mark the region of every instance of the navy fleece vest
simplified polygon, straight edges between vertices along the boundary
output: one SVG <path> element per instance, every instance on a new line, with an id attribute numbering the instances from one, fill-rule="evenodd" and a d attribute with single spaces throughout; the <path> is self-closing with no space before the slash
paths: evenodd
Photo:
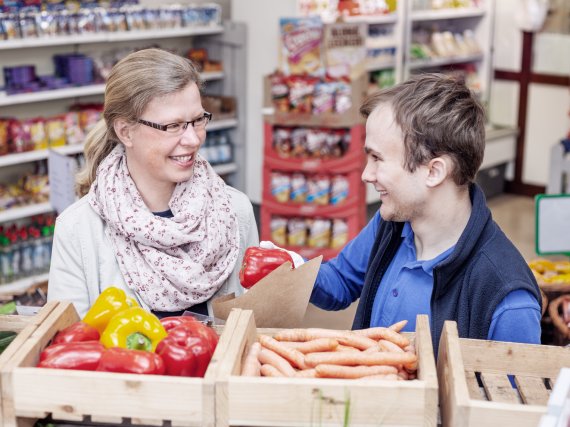
<path id="1" fill-rule="evenodd" d="M 539 289 L 535 279 L 522 256 L 493 220 L 482 191 L 475 183 L 469 187 L 472 204 L 472 212 L 466 227 L 449 257 L 434 268 L 434 284 L 430 303 L 431 311 L 430 325 L 434 350 L 436 355 L 444 320 L 453 320 L 457 322 L 460 337 L 479 339 L 487 339 L 493 314 L 498 304 L 513 290 L 524 289 L 534 295 L 540 306 L 541 302 Z M 389 222 L 382 221 L 371 254 L 363 288 L 352 329 L 360 329 L 370 327 L 372 308 L 381 280 L 402 242 L 401 234 L 403 223 Z"/>

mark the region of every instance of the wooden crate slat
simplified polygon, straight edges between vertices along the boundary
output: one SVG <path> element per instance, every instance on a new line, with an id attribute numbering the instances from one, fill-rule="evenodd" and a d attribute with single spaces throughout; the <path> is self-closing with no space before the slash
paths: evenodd
<path id="1" fill-rule="evenodd" d="M 97 416 L 91 416 L 89 417 L 91 422 L 106 423 L 110 424 L 119 425 L 123 422 L 123 418 L 121 417 L 98 416 Z"/>
<path id="2" fill-rule="evenodd" d="M 521 397 L 525 404 L 538 405 L 547 406 L 550 393 L 546 388 L 543 378 L 531 377 L 527 377 L 518 375 L 514 378 Z"/>
<path id="3" fill-rule="evenodd" d="M 45 369 L 38 376 L 38 368 L 18 368 L 13 378 L 16 415 L 29 416 L 30 409 L 37 408 L 50 413 L 57 413 L 60 420 L 76 420 L 78 416 L 105 417 L 134 417 L 151 420 L 158 420 L 161 415 L 170 420 L 194 420 L 196 425 L 201 425 L 202 409 L 202 379 L 159 376 L 150 376 L 83 371 L 64 371 L 52 369 Z"/>
<path id="4" fill-rule="evenodd" d="M 482 400 L 486 400 L 483 395 L 482 391 L 479 385 L 475 372 L 471 371 L 466 371 L 465 373 L 469 395 L 471 399 Z"/>
<path id="5" fill-rule="evenodd" d="M 424 403 L 426 399 L 424 384 L 420 381 L 401 382 L 377 381 L 375 385 L 370 381 L 364 381 L 325 379 L 297 379 L 293 381 L 286 378 L 239 378 L 232 378 L 229 384 L 229 395 L 230 425 L 257 425 L 272 426 L 295 425 L 348 425 L 368 425 L 372 426 L 387 425 L 436 425 L 427 423 Z M 344 417 L 348 406 L 351 417 L 346 421 Z"/>
<path id="6" fill-rule="evenodd" d="M 542 416 L 547 413 L 547 406 L 527 405 L 474 400 L 471 402 L 469 410 L 469 418 L 461 421 L 458 425 L 462 426 L 477 427 L 483 426 L 512 427 L 538 427 Z"/>
<path id="7" fill-rule="evenodd" d="M 545 378 L 557 376 L 561 366 L 570 366 L 570 352 L 563 347 L 500 342 L 481 340 L 461 339 L 462 350 L 465 369 L 478 372 L 499 373 L 504 373 Z M 543 357 L 547 348 L 548 358 Z"/>
<path id="8" fill-rule="evenodd" d="M 13 331 L 17 332 L 23 330 L 26 326 L 32 322 L 33 316 L 8 315 L 0 315 L 0 331 Z"/>
<path id="9" fill-rule="evenodd" d="M 519 403 L 517 392 L 512 387 L 508 377 L 504 374 L 498 374 L 482 372 L 481 377 L 485 391 L 490 401 L 504 403 Z"/>

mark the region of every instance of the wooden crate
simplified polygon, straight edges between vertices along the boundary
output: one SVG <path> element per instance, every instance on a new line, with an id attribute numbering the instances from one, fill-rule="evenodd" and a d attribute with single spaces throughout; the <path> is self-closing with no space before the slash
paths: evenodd
<path id="1" fill-rule="evenodd" d="M 256 329 L 252 311 L 243 310 L 234 329 L 234 337 L 226 351 L 219 370 L 216 385 L 216 425 L 269 426 L 352 425 L 416 425 L 435 426 L 437 421 L 437 379 L 429 324 L 427 316 L 418 317 L 416 333 L 416 346 L 418 350 L 418 380 L 397 382 L 389 381 L 360 381 L 356 380 L 247 377 L 239 376 L 244 358 L 250 345 L 257 340 L 257 333 L 270 333 L 276 331 Z"/>
<path id="2" fill-rule="evenodd" d="M 6 315 L 0 316 L 0 331 L 11 331 L 18 332 L 18 335 L 0 356 L 0 370 L 2 370 L 14 356 L 27 339 L 48 316 L 58 304 L 57 302 L 50 302 L 43 306 L 36 315 L 32 316 Z M 0 427 L 4 427 L 5 412 L 3 406 L 5 400 L 5 396 L 10 394 L 10 390 L 5 391 L 1 375 L 0 378 Z"/>
<path id="3" fill-rule="evenodd" d="M 167 421 L 172 426 L 214 426 L 214 383 L 222 349 L 227 346 L 233 331 L 225 327 L 204 378 L 198 378 L 110 373 L 90 371 L 78 371 L 36 368 L 40 354 L 57 332 L 79 320 L 78 314 L 71 303 L 60 302 L 51 315 L 36 329 L 2 371 L 2 379 L 11 392 L 5 406 L 5 426 L 13 427 L 32 419 L 42 418 L 50 415 L 57 420 L 102 422 L 117 425 L 127 419 L 131 424 L 162 425 Z M 228 317 L 228 324 L 235 325 L 232 318 L 240 315 L 237 310 Z"/>
<path id="4" fill-rule="evenodd" d="M 561 368 L 570 366 L 570 349 L 561 347 L 500 342 L 459 338 L 456 323 L 448 321 L 445 325 L 440 342 L 437 368 L 439 383 L 439 396 L 443 426 L 491 426 L 512 427 L 537 426 L 542 415 L 546 413 L 549 395 L 558 374 Z M 518 389 L 512 388 L 508 375 L 513 375 Z"/>

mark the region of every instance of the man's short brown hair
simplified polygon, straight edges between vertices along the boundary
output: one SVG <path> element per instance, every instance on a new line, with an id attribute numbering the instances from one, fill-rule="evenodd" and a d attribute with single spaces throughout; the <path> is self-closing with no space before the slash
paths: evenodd
<path id="1" fill-rule="evenodd" d="M 473 181 L 483 159 L 485 143 L 485 112 L 480 102 L 461 80 L 441 74 L 419 74 L 402 83 L 369 96 L 362 104 L 360 112 L 366 119 L 380 104 L 389 104 L 393 110 L 395 121 L 401 129 L 404 139 L 404 167 L 411 172 L 421 165 L 438 156 L 447 155 L 452 159 L 454 165 L 451 175 L 455 183 L 460 187 Z"/>

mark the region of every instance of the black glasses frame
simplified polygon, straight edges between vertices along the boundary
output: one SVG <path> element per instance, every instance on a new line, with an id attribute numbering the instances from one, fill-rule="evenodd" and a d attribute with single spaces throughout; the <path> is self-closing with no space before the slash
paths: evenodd
<path id="1" fill-rule="evenodd" d="M 204 111 L 203 115 L 193 120 L 189 121 L 182 122 L 170 123 L 163 125 L 141 119 L 138 119 L 136 122 L 165 132 L 171 133 L 168 130 L 168 126 L 175 124 L 184 124 L 181 128 L 185 131 L 190 124 L 194 128 L 195 122 L 199 121 L 205 118 L 207 119 L 206 125 L 212 120 L 213 114 L 209 112 Z"/>

